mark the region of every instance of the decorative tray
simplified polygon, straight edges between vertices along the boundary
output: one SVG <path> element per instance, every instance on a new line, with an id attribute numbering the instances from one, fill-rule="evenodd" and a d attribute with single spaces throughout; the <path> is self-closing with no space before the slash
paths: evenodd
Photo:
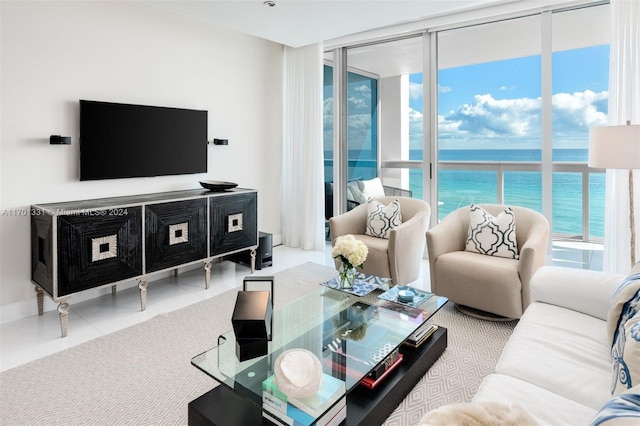
<path id="1" fill-rule="evenodd" d="M 416 308 L 421 305 L 424 301 L 433 296 L 433 293 L 417 289 L 413 287 L 400 285 L 396 285 L 387 291 L 379 295 L 378 298 L 379 298 L 396 303 Z M 413 297 L 404 300 L 398 295 L 407 294 L 406 292 L 413 293 Z"/>
<path id="2" fill-rule="evenodd" d="M 342 291 L 362 297 L 368 294 L 382 285 L 387 284 L 389 280 L 384 278 L 365 274 L 361 272 L 356 272 L 356 275 L 353 287 L 349 288 L 341 288 L 338 276 L 328 281 L 321 283 L 321 285 L 337 290 Z"/>
<path id="3" fill-rule="evenodd" d="M 238 183 L 219 181 L 209 180 L 211 181 L 199 181 L 202 187 L 211 191 L 218 192 L 223 191 L 237 187 Z"/>

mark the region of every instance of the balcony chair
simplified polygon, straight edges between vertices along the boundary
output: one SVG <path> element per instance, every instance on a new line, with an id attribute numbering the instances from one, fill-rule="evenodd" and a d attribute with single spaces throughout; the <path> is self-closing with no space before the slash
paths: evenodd
<path id="1" fill-rule="evenodd" d="M 385 206 L 395 199 L 399 200 L 402 224 L 392 229 L 388 239 L 375 237 L 365 234 L 368 208 L 366 203 L 358 206 L 343 214 L 335 216 L 328 220 L 333 245 L 337 237 L 348 234 L 352 234 L 367 245 L 369 252 L 363 268 L 356 268 L 361 272 L 368 274 L 392 279 L 392 285 L 411 283 L 419 278 L 425 249 L 425 234 L 428 228 L 431 210 L 429 204 L 422 200 L 406 197 L 390 196 L 376 199 Z M 336 268 L 340 268 L 340 261 L 336 259 Z"/>
<path id="2" fill-rule="evenodd" d="M 375 198 L 382 196 L 396 196 L 411 197 L 413 191 L 381 184 L 380 178 L 376 178 L 369 180 L 364 180 L 358 179 L 352 180 L 347 183 L 347 212 L 361 204 L 365 203 L 368 197 Z M 325 182 L 325 219 L 328 221 L 333 215 L 333 182 Z"/>
<path id="3" fill-rule="evenodd" d="M 504 319 L 519 318 L 530 303 L 529 282 L 534 272 L 545 263 L 548 242 L 550 230 L 548 220 L 541 214 L 528 208 L 512 206 L 515 219 L 516 240 L 519 258 L 513 259 L 478 253 L 465 250 L 470 218 L 470 206 L 465 206 L 452 212 L 426 233 L 431 282 L 431 291 L 441 296 L 445 296 L 463 312 L 478 317 L 497 320 Z M 492 204 L 478 205 L 495 217 L 508 206 Z"/>

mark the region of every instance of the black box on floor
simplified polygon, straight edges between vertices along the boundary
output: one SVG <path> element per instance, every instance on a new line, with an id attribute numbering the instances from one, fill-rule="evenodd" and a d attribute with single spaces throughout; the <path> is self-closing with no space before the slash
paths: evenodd
<path id="1" fill-rule="evenodd" d="M 272 266 L 272 234 L 263 232 L 259 232 L 258 248 L 257 248 L 255 268 L 260 271 L 264 267 Z M 246 250 L 229 256 L 229 260 L 250 265 L 251 261 L 250 250 Z"/>

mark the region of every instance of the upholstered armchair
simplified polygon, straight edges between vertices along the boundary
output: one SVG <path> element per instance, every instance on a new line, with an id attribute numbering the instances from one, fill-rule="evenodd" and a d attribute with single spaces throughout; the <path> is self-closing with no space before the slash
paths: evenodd
<path id="1" fill-rule="evenodd" d="M 428 228 L 431 211 L 429 204 L 422 200 L 406 197 L 389 196 L 375 199 L 385 206 L 398 199 L 403 223 L 390 231 L 388 239 L 370 236 L 365 233 L 368 209 L 367 203 L 362 204 L 343 214 L 332 217 L 329 221 L 330 233 L 333 244 L 338 236 L 352 234 L 367 245 L 369 252 L 363 268 L 357 270 L 367 274 L 391 278 L 393 285 L 406 284 L 419 279 L 425 247 L 425 234 Z M 340 267 L 340 261 L 336 259 L 336 268 Z"/>
<path id="2" fill-rule="evenodd" d="M 466 206 L 452 212 L 426 233 L 431 282 L 431 291 L 441 296 L 445 296 L 465 311 L 464 306 L 508 318 L 519 318 L 530 303 L 529 282 L 534 272 L 545 263 L 550 230 L 548 221 L 543 215 L 529 208 L 511 206 L 515 219 L 516 242 L 518 249 L 518 259 L 513 259 L 483 254 L 465 250 L 469 225 L 470 206 Z M 491 204 L 478 205 L 493 216 L 497 216 L 508 206 Z"/>

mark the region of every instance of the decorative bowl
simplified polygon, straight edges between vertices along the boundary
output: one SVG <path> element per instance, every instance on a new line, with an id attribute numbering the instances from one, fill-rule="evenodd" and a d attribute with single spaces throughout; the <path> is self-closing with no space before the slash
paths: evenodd
<path id="1" fill-rule="evenodd" d="M 210 181 L 199 181 L 202 187 L 211 191 L 218 192 L 223 191 L 237 187 L 237 183 L 222 181 L 208 180 Z"/>
<path id="2" fill-rule="evenodd" d="M 298 398 L 304 398 L 316 394 L 320 387 L 322 378 L 322 366 L 317 356 L 313 353 L 305 349 L 290 349 L 280 354 L 277 358 L 274 367 L 274 374 L 277 386 L 283 393 L 289 397 Z"/>
<path id="3" fill-rule="evenodd" d="M 405 286 L 403 286 L 398 288 L 397 298 L 398 302 L 407 303 L 408 303 L 412 302 L 415 295 L 415 292 Z"/>

